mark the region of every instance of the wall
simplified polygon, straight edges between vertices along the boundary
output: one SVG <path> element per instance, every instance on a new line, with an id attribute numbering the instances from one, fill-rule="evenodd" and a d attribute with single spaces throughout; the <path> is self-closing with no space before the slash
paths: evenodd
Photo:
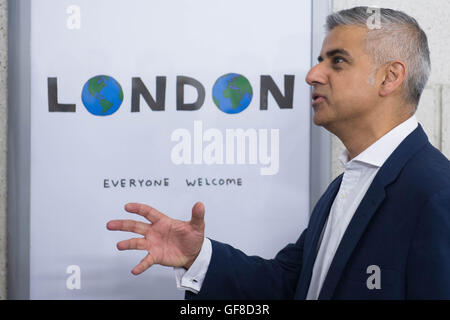
<path id="1" fill-rule="evenodd" d="M 450 21 L 446 17 L 446 13 L 450 12 L 450 2 L 446 0 L 435 0 L 428 2 L 417 0 L 387 0 L 369 1 L 347 0 L 334 0 L 334 10 L 339 10 L 359 5 L 386 7 L 402 10 L 416 18 L 428 36 L 431 53 L 432 71 L 430 79 L 422 97 L 418 110 L 417 115 L 432 143 L 450 158 L 450 58 L 447 54 L 450 50 L 450 43 L 445 40 L 450 39 Z M 7 178 L 6 167 L 7 135 L 7 33 L 8 16 L 7 11 L 8 4 L 7 0 L 0 0 L 0 299 L 6 299 L 7 295 L 6 280 L 7 263 L 6 258 L 6 240 L 7 236 L 6 223 L 6 214 Z M 341 173 L 342 169 L 336 158 L 344 147 L 337 138 L 333 137 L 332 148 L 332 166 L 333 178 Z"/>
<path id="2" fill-rule="evenodd" d="M 0 300 L 6 299 L 7 295 L 6 286 L 6 282 L 7 263 L 6 259 L 7 249 L 6 245 L 7 233 L 6 224 L 7 226 L 6 215 L 7 179 L 6 163 L 7 153 L 7 117 L 8 113 L 7 108 L 7 63 L 8 59 L 7 54 L 7 45 L 8 39 L 7 35 L 8 13 L 8 4 L 7 0 L 0 0 Z"/>

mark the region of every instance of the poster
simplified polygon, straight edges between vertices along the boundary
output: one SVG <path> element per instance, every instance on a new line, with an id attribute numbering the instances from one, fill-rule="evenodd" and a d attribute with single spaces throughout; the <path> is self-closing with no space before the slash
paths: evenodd
<path id="1" fill-rule="evenodd" d="M 134 276 L 130 271 L 147 253 L 138 251 L 117 251 L 116 242 L 136 235 L 106 230 L 106 222 L 113 219 L 143 219 L 125 212 L 124 205 L 129 202 L 147 203 L 175 219 L 189 220 L 194 203 L 201 200 L 205 205 L 205 236 L 235 246 L 248 254 L 271 258 L 289 242 L 295 242 L 307 224 L 309 209 L 310 94 L 304 79 L 311 63 L 311 1 L 241 1 L 71 0 L 41 0 L 31 2 L 31 114 L 30 205 L 30 299 L 182 299 L 185 293 L 177 289 L 173 269 L 154 265 L 142 275 Z"/>

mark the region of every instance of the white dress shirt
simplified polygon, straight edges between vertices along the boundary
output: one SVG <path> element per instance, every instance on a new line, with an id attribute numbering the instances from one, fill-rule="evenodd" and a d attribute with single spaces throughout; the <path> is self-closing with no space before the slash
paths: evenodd
<path id="1" fill-rule="evenodd" d="M 344 168 L 344 173 L 339 190 L 330 210 L 330 213 L 323 231 L 319 250 L 314 264 L 312 277 L 306 299 L 317 299 L 334 256 L 346 229 L 360 203 L 381 166 L 398 146 L 418 125 L 417 118 L 413 116 L 390 131 L 349 162 L 347 149 L 342 153 L 339 159 Z M 206 237 L 199 255 L 189 270 L 182 268 L 174 268 L 176 277 L 177 288 L 198 293 L 200 290 L 209 265 L 212 253 L 211 241 Z"/>

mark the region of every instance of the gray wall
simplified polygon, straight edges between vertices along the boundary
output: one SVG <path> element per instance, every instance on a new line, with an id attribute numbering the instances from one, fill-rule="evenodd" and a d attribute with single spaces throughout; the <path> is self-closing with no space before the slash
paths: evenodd
<path id="1" fill-rule="evenodd" d="M 7 183 L 6 159 L 7 153 L 7 117 L 8 113 L 7 106 L 7 38 L 7 27 L 8 21 L 7 0 L 0 0 L 0 299 L 6 299 L 7 295 L 6 281 L 7 265 L 6 256 L 7 252 L 6 245 L 7 233 L 6 224 L 7 226 L 6 215 Z"/>
<path id="2" fill-rule="evenodd" d="M 450 158 L 450 58 L 448 54 L 450 50 L 450 43 L 446 40 L 450 39 L 450 22 L 446 15 L 450 10 L 450 2 L 446 0 L 435 0 L 428 2 L 421 0 L 387 0 L 369 1 L 347 0 L 334 0 L 334 11 L 359 5 L 365 5 L 394 8 L 402 10 L 416 18 L 428 35 L 431 53 L 432 67 L 432 74 L 419 106 L 417 116 L 427 132 L 432 143 Z M 7 236 L 6 221 L 7 174 L 6 169 L 7 135 L 7 28 L 8 21 L 7 8 L 7 0 L 0 0 L 0 299 L 6 299 L 7 295 L 6 278 L 7 267 L 6 254 L 6 240 Z M 333 159 L 332 164 L 333 178 L 343 171 L 337 161 L 337 156 L 341 151 L 343 147 L 339 140 L 333 137 L 332 148 Z"/>

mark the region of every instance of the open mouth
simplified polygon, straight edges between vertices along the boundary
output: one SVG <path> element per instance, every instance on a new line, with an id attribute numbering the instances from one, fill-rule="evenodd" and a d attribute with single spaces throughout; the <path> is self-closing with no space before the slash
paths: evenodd
<path id="1" fill-rule="evenodd" d="M 312 95 L 312 101 L 313 105 L 316 104 L 321 103 L 319 102 L 325 101 L 326 97 L 322 95 L 315 93 L 313 94 Z"/>

